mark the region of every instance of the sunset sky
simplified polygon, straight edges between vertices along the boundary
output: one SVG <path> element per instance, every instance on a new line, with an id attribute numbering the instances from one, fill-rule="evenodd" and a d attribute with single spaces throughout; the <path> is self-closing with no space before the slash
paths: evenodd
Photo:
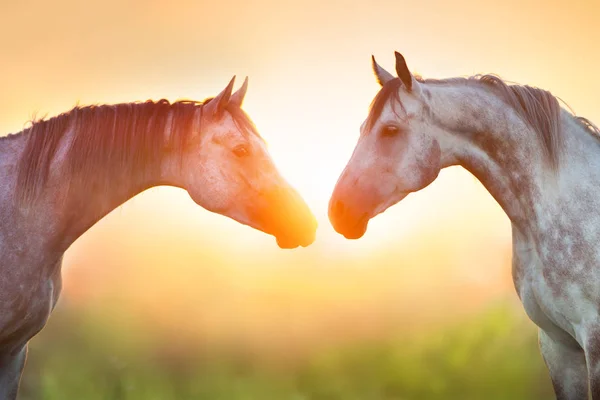
<path id="1" fill-rule="evenodd" d="M 432 79 L 494 72 L 511 81 L 545 88 L 566 101 L 577 113 L 600 124 L 600 2 L 592 0 L 416 1 L 287 0 L 139 1 L 108 0 L 100 2 L 22 0 L 0 4 L 0 133 L 18 132 L 33 115 L 55 115 L 79 104 L 112 103 L 164 98 L 200 100 L 220 92 L 233 75 L 251 77 L 244 108 L 257 125 L 283 175 L 301 192 L 321 222 L 316 243 L 307 249 L 280 251 L 273 238 L 197 207 L 181 189 L 154 188 L 121 207 L 87 233 L 67 253 L 65 273 L 67 296 L 91 292 L 91 281 L 113 287 L 116 278 L 123 287 L 155 287 L 158 278 L 172 277 L 174 292 L 182 281 L 216 279 L 229 285 L 227 293 L 242 293 L 260 275 L 259 291 L 294 291 L 306 305 L 312 292 L 316 309 L 331 289 L 350 304 L 351 292 L 392 293 L 395 283 L 425 296 L 436 291 L 440 305 L 449 300 L 457 286 L 476 296 L 501 282 L 501 291 L 509 291 L 510 222 L 483 187 L 467 172 L 456 167 L 443 172 L 435 183 L 373 220 L 364 239 L 348 241 L 333 232 L 325 214 L 330 193 L 356 142 L 359 127 L 378 88 L 370 68 L 370 55 L 374 54 L 381 65 L 393 71 L 393 50 L 403 52 L 410 69 Z M 381 304 L 406 298 L 382 297 Z"/>

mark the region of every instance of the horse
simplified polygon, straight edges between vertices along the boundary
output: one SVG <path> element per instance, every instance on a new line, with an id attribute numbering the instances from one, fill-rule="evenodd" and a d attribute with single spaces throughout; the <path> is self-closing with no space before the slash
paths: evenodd
<path id="1" fill-rule="evenodd" d="M 507 82 L 496 75 L 488 75 L 443 79 L 426 79 L 411 73 L 402 54 L 395 52 L 396 77 L 381 67 L 372 55 L 372 67 L 380 88 L 360 129 L 360 136 L 348 163 L 337 181 L 329 202 L 328 216 L 335 230 L 349 239 L 358 239 L 365 234 L 369 220 L 412 193 L 423 189 L 434 181 L 442 168 L 458 165 L 466 169 L 478 179 L 504 210 L 511 222 L 513 251 L 512 270 L 514 286 L 528 316 L 538 327 L 539 347 L 548 370 L 557 399 L 587 399 L 590 392 L 593 400 L 600 400 L 600 249 L 597 245 L 600 241 L 600 131 L 588 120 L 565 109 L 550 92 L 534 87 Z"/>
<path id="2" fill-rule="evenodd" d="M 167 185 L 185 189 L 199 206 L 274 236 L 281 248 L 308 246 L 314 241 L 317 225 L 314 216 L 302 198 L 280 174 L 267 151 L 266 144 L 249 117 L 241 108 L 248 86 L 248 80 L 233 94 L 235 75 L 221 93 L 202 102 L 183 100 L 171 103 L 166 100 L 78 107 L 50 119 L 34 121 L 27 129 L 0 139 L 0 310 L 0 399 L 16 399 L 26 358 L 28 341 L 42 329 L 54 308 L 61 292 L 61 266 L 64 253 L 74 241 L 104 216 L 138 193 L 157 185 Z"/>

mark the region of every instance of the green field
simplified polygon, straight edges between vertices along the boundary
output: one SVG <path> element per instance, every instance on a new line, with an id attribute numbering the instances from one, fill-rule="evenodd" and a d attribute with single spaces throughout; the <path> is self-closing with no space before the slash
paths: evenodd
<path id="1" fill-rule="evenodd" d="M 372 399 L 511 399 L 553 399 L 550 382 L 538 350 L 535 327 L 512 305 L 501 303 L 489 307 L 483 311 L 434 329 L 399 330 L 383 337 L 347 342 L 339 345 L 315 346 L 309 350 L 298 351 L 290 338 L 289 352 L 284 348 L 270 354 L 260 353 L 242 344 L 217 345 L 206 343 L 184 343 L 175 336 L 167 339 L 123 319 L 112 319 L 95 312 L 75 312 L 59 307 L 42 333 L 32 341 L 20 399 L 24 400 L 107 399 L 139 400 L 168 399 L 235 399 L 243 400 L 264 399 L 341 399 L 345 400 Z M 344 332 L 336 332 L 341 338 Z"/>

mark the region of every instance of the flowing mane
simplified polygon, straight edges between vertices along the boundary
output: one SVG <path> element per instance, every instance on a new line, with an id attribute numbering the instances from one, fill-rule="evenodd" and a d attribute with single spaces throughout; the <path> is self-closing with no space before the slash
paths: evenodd
<path id="1" fill-rule="evenodd" d="M 541 142 L 548 161 L 553 168 L 557 168 L 563 139 L 560 121 L 561 108 L 558 99 L 548 91 L 526 85 L 509 84 L 497 76 L 490 74 L 486 75 L 477 75 L 465 78 L 461 77 L 445 79 L 425 79 L 418 76 L 414 77 L 421 83 L 446 85 L 451 84 L 473 84 L 482 86 L 491 90 L 520 116 L 538 136 Z M 370 129 L 381 114 L 386 103 L 391 99 L 402 107 L 402 103 L 398 92 L 403 83 L 399 78 L 395 78 L 385 83 L 372 102 L 366 124 L 367 129 Z M 588 133 L 600 138 L 600 129 L 587 119 L 570 114 Z"/>
<path id="2" fill-rule="evenodd" d="M 35 199 L 46 184 L 51 163 L 68 132 L 74 132 L 66 151 L 65 159 L 71 183 L 83 190 L 107 188 L 112 184 L 111 179 L 120 175 L 144 174 L 149 177 L 157 173 L 160 163 L 155 161 L 163 157 L 166 148 L 180 155 L 193 128 L 201 131 L 200 124 L 203 106 L 213 99 L 209 98 L 202 102 L 184 100 L 171 103 L 167 100 L 79 107 L 47 120 L 36 120 L 20 134 L 28 136 L 26 146 L 17 168 L 17 202 L 29 202 Z M 229 106 L 227 110 L 242 131 L 258 135 L 254 126 L 245 113 L 238 107 Z"/>

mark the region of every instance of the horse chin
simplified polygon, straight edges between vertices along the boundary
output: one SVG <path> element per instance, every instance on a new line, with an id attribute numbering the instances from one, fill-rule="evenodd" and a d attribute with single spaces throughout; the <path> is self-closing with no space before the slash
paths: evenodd
<path id="1" fill-rule="evenodd" d="M 276 237 L 276 241 L 278 246 L 282 249 L 294 249 L 302 245 L 298 241 L 285 237 L 279 236 L 281 237 Z M 306 245 L 302 246 L 306 248 Z"/>
<path id="2" fill-rule="evenodd" d="M 365 234 L 367 230 L 368 224 L 368 219 L 366 222 L 362 224 L 356 225 L 353 229 L 342 232 L 340 232 L 345 238 L 350 240 L 354 240 L 362 238 Z"/>
<path id="3" fill-rule="evenodd" d="M 346 239 L 353 240 L 359 239 L 363 237 L 367 230 L 370 217 L 368 213 L 364 213 L 359 219 L 349 224 L 345 224 L 342 226 L 334 226 L 337 232 L 343 235 Z"/>
<path id="4" fill-rule="evenodd" d="M 293 249 L 299 247 L 307 247 L 311 245 L 315 240 L 316 236 L 316 222 L 314 229 L 306 229 L 301 232 L 297 232 L 293 234 L 285 233 L 273 234 L 279 247 L 283 249 Z"/>

